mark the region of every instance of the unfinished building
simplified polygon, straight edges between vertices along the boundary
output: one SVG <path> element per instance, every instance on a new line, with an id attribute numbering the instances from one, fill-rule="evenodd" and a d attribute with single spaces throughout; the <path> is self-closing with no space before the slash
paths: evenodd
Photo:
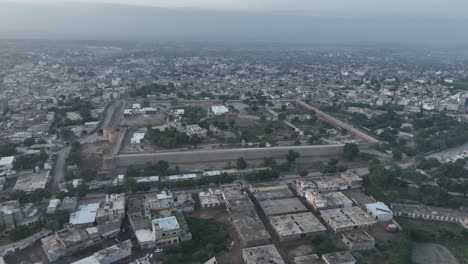
<path id="1" fill-rule="evenodd" d="M 345 208 L 325 210 L 321 211 L 321 216 L 330 228 L 335 232 L 341 232 L 348 231 L 356 229 L 367 228 L 371 227 L 376 224 L 376 221 L 359 207 L 351 207 L 349 208 Z"/>
<path id="2" fill-rule="evenodd" d="M 373 249 L 375 246 L 375 239 L 371 236 L 365 231 L 360 231 L 356 232 L 342 233 L 342 240 L 346 247 L 352 251 L 364 251 Z"/>
<path id="3" fill-rule="evenodd" d="M 231 219 L 240 239 L 241 243 L 245 247 L 249 247 L 262 245 L 270 243 L 271 238 L 263 223 L 256 212 L 253 204 L 246 193 L 240 185 L 235 184 L 233 185 L 228 185 L 222 186 L 223 196 L 223 200 L 224 200 Z"/>
<path id="4" fill-rule="evenodd" d="M 294 213 L 307 212 L 308 210 L 302 203 L 298 198 L 286 198 L 288 199 L 267 200 L 263 201 L 259 201 L 259 203 L 264 213 L 268 216 L 274 215 L 289 214 Z"/>
<path id="5" fill-rule="evenodd" d="M 267 245 L 263 246 L 245 248 L 242 250 L 242 254 L 245 264 L 285 264 L 285 263 L 281 256 L 274 245 Z"/>
<path id="6" fill-rule="evenodd" d="M 324 233 L 327 229 L 320 222 L 312 213 L 308 212 L 309 213 L 287 214 L 288 215 L 271 216 L 269 219 L 270 223 L 281 241 L 290 240 L 295 240 L 312 237 L 318 234 Z"/>

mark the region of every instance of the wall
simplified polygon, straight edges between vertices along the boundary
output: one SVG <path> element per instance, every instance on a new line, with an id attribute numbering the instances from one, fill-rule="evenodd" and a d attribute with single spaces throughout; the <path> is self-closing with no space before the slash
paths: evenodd
<path id="1" fill-rule="evenodd" d="M 168 161 L 172 166 L 188 164 L 200 165 L 201 167 L 205 168 L 207 164 L 223 162 L 235 162 L 240 156 L 249 161 L 262 160 L 266 157 L 271 157 L 279 159 L 284 159 L 289 150 L 293 150 L 301 154 L 300 160 L 304 160 L 312 158 L 335 157 L 342 154 L 343 144 L 336 145 L 295 146 L 280 147 L 262 148 L 227 149 L 219 150 L 203 150 L 193 151 L 167 152 L 136 154 L 130 154 L 116 155 L 112 160 L 112 157 L 104 157 L 104 169 L 107 170 L 117 167 L 139 166 L 143 166 L 149 163 L 154 163 L 160 160 Z M 365 150 L 370 148 L 376 144 L 368 143 L 359 144 L 360 150 Z"/>

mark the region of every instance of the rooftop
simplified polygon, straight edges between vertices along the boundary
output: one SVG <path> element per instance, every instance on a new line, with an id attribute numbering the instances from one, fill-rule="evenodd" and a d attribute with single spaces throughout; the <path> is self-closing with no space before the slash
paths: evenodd
<path id="1" fill-rule="evenodd" d="M 12 165 L 14 161 L 15 157 L 14 156 L 11 156 L 7 157 L 2 157 L 0 160 L 0 166 Z"/>
<path id="2" fill-rule="evenodd" d="M 154 225 L 159 225 L 159 226 L 161 230 L 172 230 L 180 228 L 180 227 L 175 216 L 172 216 L 168 217 L 155 219 L 151 220 Z"/>
<path id="3" fill-rule="evenodd" d="M 26 192 L 31 192 L 35 190 L 36 189 L 43 189 L 45 188 L 49 178 L 50 172 L 51 171 L 46 170 L 42 170 L 42 171 L 24 174 L 19 176 L 14 187 L 14 190 L 22 190 Z"/>
<path id="4" fill-rule="evenodd" d="M 374 241 L 374 238 L 364 231 L 357 231 L 359 232 L 355 232 L 343 233 L 342 236 L 348 240 L 353 243 L 359 243 L 371 241 Z"/>
<path id="5" fill-rule="evenodd" d="M 343 208 L 326 210 L 322 210 L 321 213 L 322 218 L 335 230 L 337 229 L 357 226 L 362 225 L 367 225 L 374 224 L 377 222 L 359 207 L 352 207 L 348 208 Z"/>
<path id="6" fill-rule="evenodd" d="M 275 215 L 293 213 L 304 212 L 309 210 L 302 204 L 302 202 L 297 198 L 288 198 L 286 199 L 271 200 L 261 201 L 259 202 L 262 208 L 266 215 Z"/>
<path id="7" fill-rule="evenodd" d="M 309 212 L 305 213 L 291 214 L 276 216 L 271 216 L 269 219 L 271 224 L 276 231 L 280 236 L 284 236 L 297 235 L 311 233 L 326 231 L 326 227 L 322 225 L 320 221 L 312 214 L 312 213 Z"/>
<path id="8" fill-rule="evenodd" d="M 297 257 L 294 258 L 294 264 L 323 264 L 323 260 L 316 254 L 313 254 L 309 255 Z"/>
<path id="9" fill-rule="evenodd" d="M 325 254 L 322 255 L 322 259 L 328 264 L 340 264 L 355 263 L 356 261 L 356 259 L 352 256 L 350 252 L 346 251 L 342 251 L 344 252 L 336 252 Z"/>
<path id="10" fill-rule="evenodd" d="M 243 254 L 246 264 L 283 264 L 285 263 L 274 245 L 267 245 L 263 246 L 253 247 L 243 249 Z"/>
<path id="11" fill-rule="evenodd" d="M 76 225 L 92 223 L 95 221 L 97 211 L 99 207 L 99 203 L 94 203 L 90 204 L 80 205 L 76 211 L 74 213 L 70 214 L 70 220 L 69 222 L 74 225 Z"/>
<path id="12" fill-rule="evenodd" d="M 288 189 L 280 189 L 282 190 L 265 191 L 253 192 L 254 197 L 259 201 L 264 200 L 272 200 L 277 199 L 290 198 L 294 197 L 294 194 Z"/>

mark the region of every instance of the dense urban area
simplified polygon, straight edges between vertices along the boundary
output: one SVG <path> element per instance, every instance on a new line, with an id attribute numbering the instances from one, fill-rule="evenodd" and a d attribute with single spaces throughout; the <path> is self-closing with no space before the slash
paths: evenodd
<path id="1" fill-rule="evenodd" d="M 0 48 L 0 263 L 59 263 L 92 264 L 128 263 L 207 264 L 348 264 L 352 263 L 373 264 L 456 264 L 468 262 L 468 53 L 464 50 L 393 46 L 322 46 L 248 45 L 86 41 L 2 41 Z"/>

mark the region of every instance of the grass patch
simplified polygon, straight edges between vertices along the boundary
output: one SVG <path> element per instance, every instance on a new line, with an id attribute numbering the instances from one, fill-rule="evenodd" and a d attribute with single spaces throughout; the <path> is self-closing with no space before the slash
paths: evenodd
<path id="1" fill-rule="evenodd" d="M 461 263 L 468 263 L 468 239 L 463 234 L 463 228 L 455 224 L 443 222 L 430 221 L 426 221 L 414 219 L 401 218 L 397 218 L 397 220 L 404 229 L 410 231 L 413 241 L 420 242 L 433 242 L 447 247 Z"/>

